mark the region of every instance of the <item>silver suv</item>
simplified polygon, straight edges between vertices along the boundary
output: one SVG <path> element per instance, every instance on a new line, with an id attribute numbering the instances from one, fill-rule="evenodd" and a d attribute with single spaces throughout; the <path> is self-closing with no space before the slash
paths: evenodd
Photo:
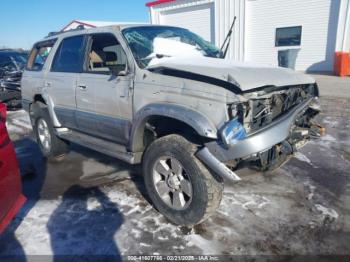
<path id="1" fill-rule="evenodd" d="M 234 172 L 241 166 L 253 167 L 264 171 L 278 167 L 303 144 L 311 138 L 319 136 L 324 130 L 311 120 L 319 112 L 317 84 L 311 77 L 290 70 L 236 62 L 223 59 L 223 52 L 197 35 L 185 29 L 166 26 L 136 25 L 120 25 L 100 28 L 75 30 L 50 36 L 35 44 L 30 54 L 27 66 L 22 79 L 22 89 L 23 107 L 29 112 L 38 143 L 45 156 L 55 158 L 68 152 L 69 142 L 74 142 L 133 164 L 142 163 L 143 173 L 146 188 L 155 208 L 176 224 L 189 226 L 199 223 L 205 219 L 220 205 L 224 181 L 237 181 L 241 178 Z"/>

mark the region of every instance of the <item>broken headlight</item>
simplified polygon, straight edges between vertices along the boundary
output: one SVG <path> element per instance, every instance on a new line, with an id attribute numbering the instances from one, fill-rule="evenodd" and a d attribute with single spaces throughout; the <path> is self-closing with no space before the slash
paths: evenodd
<path id="1" fill-rule="evenodd" d="M 227 145 L 233 145 L 240 141 L 241 140 L 245 139 L 246 135 L 246 131 L 244 127 L 240 122 L 238 117 L 236 117 L 226 124 L 221 133 L 221 135 L 223 142 Z"/>

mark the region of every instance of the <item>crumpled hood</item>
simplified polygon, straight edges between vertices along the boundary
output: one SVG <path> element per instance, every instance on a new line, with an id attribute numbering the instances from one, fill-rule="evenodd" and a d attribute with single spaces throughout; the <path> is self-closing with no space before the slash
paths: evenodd
<path id="1" fill-rule="evenodd" d="M 201 57 L 166 57 L 168 58 L 153 59 L 146 69 L 154 71 L 161 69 L 169 69 L 178 71 L 183 73 L 186 72 L 191 73 L 192 76 L 197 74 L 196 81 L 200 75 L 208 78 L 208 77 L 222 81 L 228 82 L 234 85 L 244 92 L 256 88 L 267 86 L 275 86 L 277 87 L 293 85 L 308 84 L 315 83 L 315 80 L 309 76 L 289 69 L 277 67 L 272 67 L 251 63 L 213 58 Z"/>

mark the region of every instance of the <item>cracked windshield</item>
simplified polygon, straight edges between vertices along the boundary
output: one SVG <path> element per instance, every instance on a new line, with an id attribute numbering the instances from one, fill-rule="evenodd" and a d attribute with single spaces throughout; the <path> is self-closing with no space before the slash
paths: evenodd
<path id="1" fill-rule="evenodd" d="M 165 57 L 169 57 L 202 56 L 216 58 L 222 58 L 222 51 L 214 45 L 188 30 L 180 28 L 163 26 L 161 27 L 134 27 L 123 30 L 123 33 L 129 45 L 138 64 L 142 68 L 147 67 L 154 58 L 159 59 Z"/>

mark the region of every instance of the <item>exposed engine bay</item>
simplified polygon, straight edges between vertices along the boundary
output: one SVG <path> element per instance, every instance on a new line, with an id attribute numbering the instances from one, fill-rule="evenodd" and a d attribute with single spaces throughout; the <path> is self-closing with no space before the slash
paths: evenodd
<path id="1" fill-rule="evenodd" d="M 276 119 L 286 113 L 299 104 L 304 101 L 318 95 L 317 87 L 313 84 L 306 85 L 302 85 L 287 87 L 271 91 L 268 87 L 263 89 L 262 91 L 255 91 L 244 94 L 244 96 L 248 101 L 241 104 L 232 106 L 231 111 L 231 117 L 238 115 L 240 122 L 243 124 L 247 134 L 252 133 L 271 123 Z"/>
<path id="2" fill-rule="evenodd" d="M 296 107 L 307 100 L 311 101 L 306 109 L 296 118 L 294 123 L 291 128 L 289 137 L 284 141 L 268 149 L 253 155 L 246 159 L 237 160 L 236 165 L 240 162 L 249 162 L 249 165 L 256 167 L 260 170 L 264 171 L 276 168 L 286 161 L 286 159 L 295 152 L 308 141 L 313 138 L 317 138 L 325 134 L 325 129 L 315 122 L 314 118 L 320 111 L 320 107 L 318 103 L 318 89 L 316 84 L 309 84 L 307 85 L 302 85 L 287 87 L 277 90 L 270 90 L 266 87 L 264 90 L 247 93 L 244 96 L 248 101 L 244 103 L 232 106 L 230 112 L 232 117 L 236 116 L 244 127 L 248 136 L 252 135 L 282 117 Z"/>

